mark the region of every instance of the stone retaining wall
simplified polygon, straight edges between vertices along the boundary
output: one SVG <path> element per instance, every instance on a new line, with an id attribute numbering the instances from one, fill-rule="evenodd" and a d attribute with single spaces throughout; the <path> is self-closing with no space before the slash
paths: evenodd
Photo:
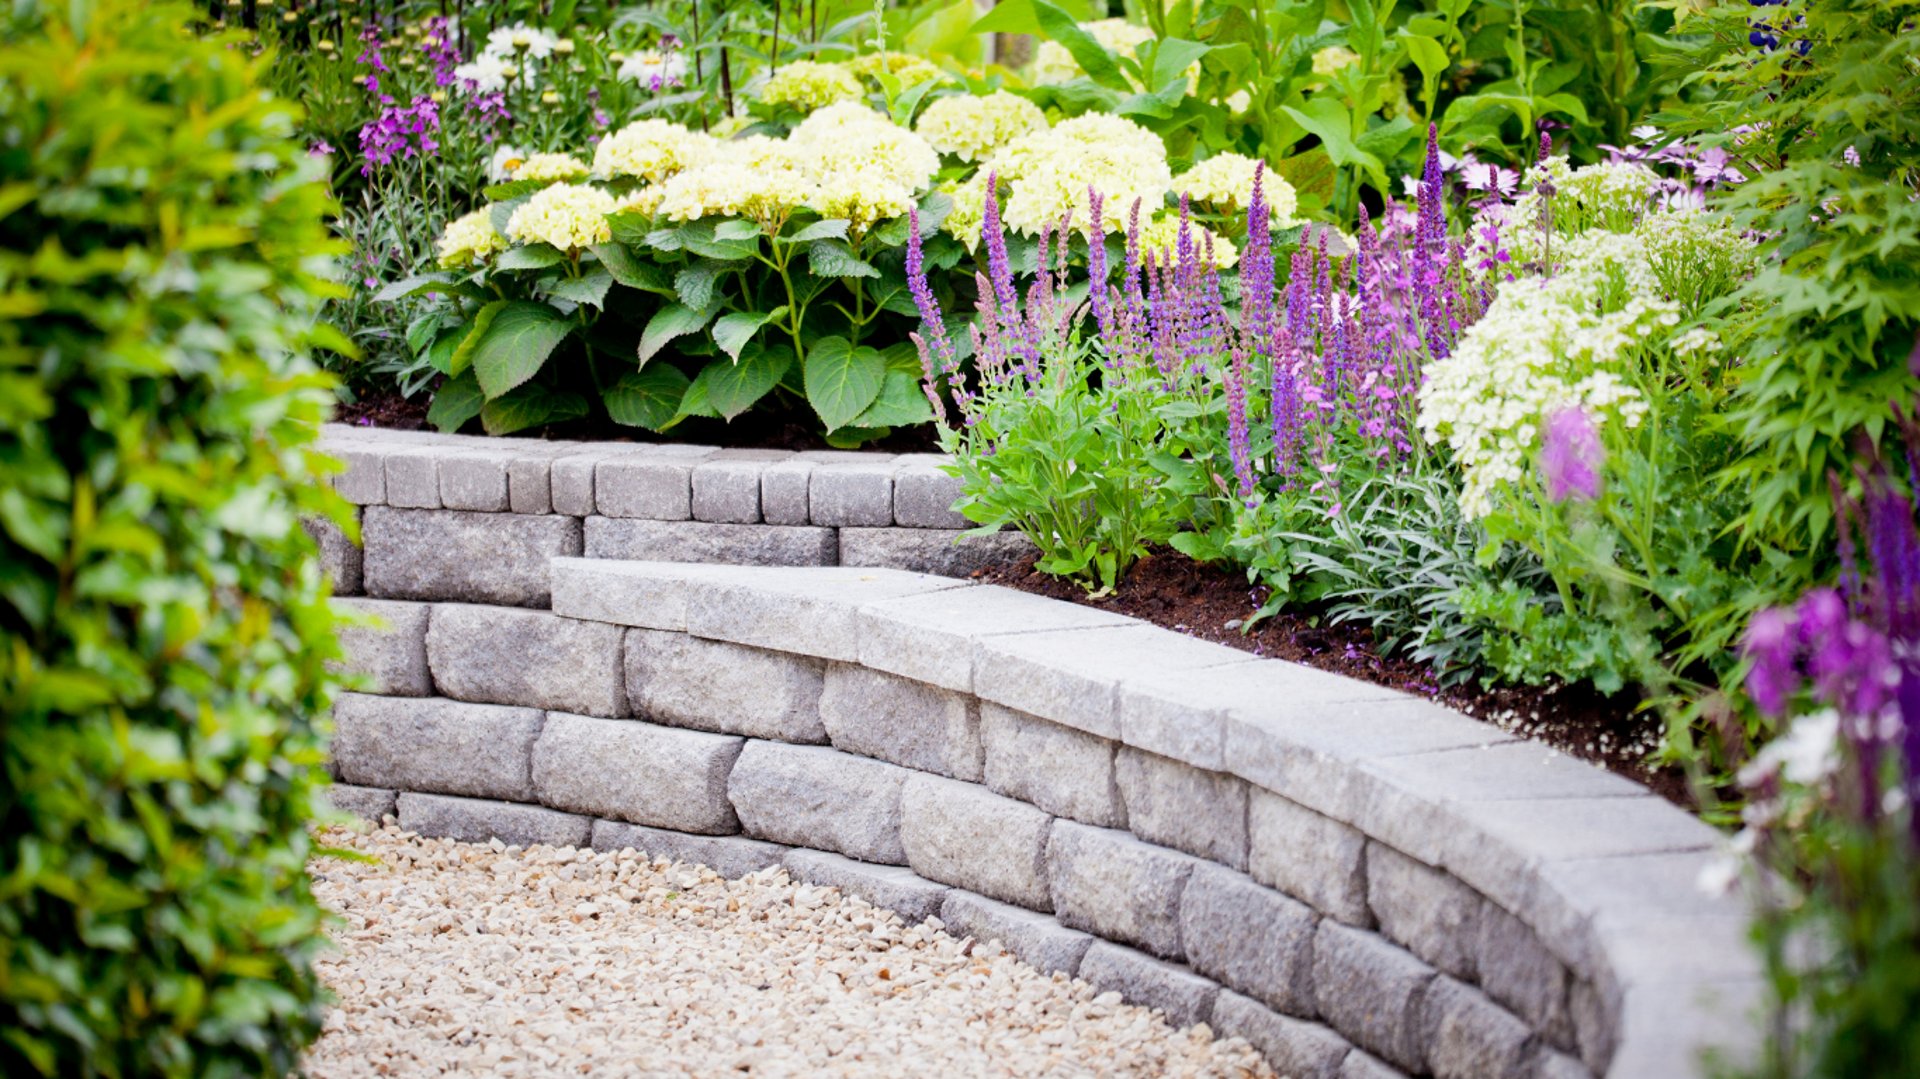
<path id="1" fill-rule="evenodd" d="M 490 567 L 411 577 L 435 602 L 353 597 L 335 602 L 382 620 L 344 638 L 366 693 L 344 695 L 335 709 L 335 803 L 428 835 L 640 849 L 738 874 L 773 865 L 964 935 L 998 939 L 1027 960 L 1256 1043 L 1281 1074 L 1303 1079 L 1418 1076 L 1470 1079 L 1697 1076 L 1700 1045 L 1752 1041 L 1743 1013 L 1761 991 L 1739 904 L 1693 887 L 1716 834 L 1637 785 L 1416 698 L 1280 661 L 1265 660 L 1093 609 L 948 578 L 884 569 L 763 567 L 569 558 L 545 537 L 500 542 L 528 568 L 499 591 L 470 588 Z M 815 486 L 842 463 L 781 460 L 757 468 L 762 513 L 804 488 L 810 513 L 848 521 L 855 491 L 889 483 L 897 522 L 909 467 L 894 460 Z M 631 467 L 698 507 L 701 473 L 639 450 Z M 424 500 L 417 459 L 385 454 L 385 495 Z M 606 516 L 618 484 L 603 458 L 590 472 L 602 528 L 641 520 Z M 468 514 L 542 524 L 555 515 L 384 506 L 387 513 Z M 433 446 L 441 501 L 471 478 Z M 546 462 L 547 498 L 559 504 L 563 453 Z M 514 505 L 515 457 L 494 475 Z"/>
<path id="2" fill-rule="evenodd" d="M 671 443 L 581 443 L 434 434 L 330 424 L 324 428 L 320 448 L 345 465 L 332 484 L 355 508 L 363 545 L 357 547 L 332 526 L 315 526 L 338 594 L 397 599 L 453 600 L 535 608 L 547 606 L 547 562 L 554 556 L 800 566 L 835 565 L 880 566 L 959 576 L 1030 549 L 1017 533 L 962 537 L 970 522 L 951 510 L 959 482 L 941 470 L 942 455 L 740 450 Z"/>

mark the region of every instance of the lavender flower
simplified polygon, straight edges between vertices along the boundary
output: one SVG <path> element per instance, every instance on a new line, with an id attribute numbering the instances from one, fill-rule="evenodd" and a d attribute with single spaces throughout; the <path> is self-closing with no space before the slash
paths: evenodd
<path id="1" fill-rule="evenodd" d="M 1599 441 L 1597 430 L 1584 409 L 1574 407 L 1561 409 L 1548 416 L 1545 427 L 1541 464 L 1550 500 L 1559 502 L 1575 496 L 1584 501 L 1597 498 L 1601 490 L 1601 468 L 1604 461 L 1604 450 Z"/>

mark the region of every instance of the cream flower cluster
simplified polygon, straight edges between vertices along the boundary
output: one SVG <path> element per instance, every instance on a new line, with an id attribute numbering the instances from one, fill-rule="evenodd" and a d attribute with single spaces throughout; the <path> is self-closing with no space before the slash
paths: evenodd
<path id="1" fill-rule="evenodd" d="M 1020 137 L 995 154 L 984 168 L 1013 183 L 1003 206 L 1003 220 L 1009 229 L 1031 236 L 1071 215 L 1077 229 L 1090 230 L 1089 187 L 1104 199 L 1103 224 L 1108 233 L 1123 229 L 1132 206 L 1139 201 L 1144 215 L 1161 209 L 1172 180 L 1163 144 L 1157 135 L 1123 118 L 1106 114 L 1087 114 Z"/>
<path id="2" fill-rule="evenodd" d="M 564 250 L 577 250 L 610 240 L 610 229 L 606 217 L 618 209 L 613 197 L 598 188 L 568 183 L 558 183 L 538 191 L 512 213 L 506 233 L 510 239 L 520 243 L 543 242 Z"/>
<path id="3" fill-rule="evenodd" d="M 437 243 L 439 263 L 443 268 L 457 268 L 471 265 L 485 260 L 505 247 L 505 240 L 494 227 L 491 217 L 492 205 L 488 204 L 448 223 Z"/>
<path id="4" fill-rule="evenodd" d="M 1141 226 L 1138 243 L 1139 254 L 1143 262 L 1150 257 L 1156 264 L 1167 265 L 1177 257 L 1180 222 L 1178 213 L 1163 210 Z M 1188 224 L 1189 238 L 1197 257 L 1204 262 L 1207 252 L 1211 249 L 1214 267 L 1221 270 L 1230 269 L 1237 265 L 1239 253 L 1231 241 L 1192 221 Z"/>
<path id="5" fill-rule="evenodd" d="M 1251 196 L 1258 160 L 1231 152 L 1218 154 L 1201 162 L 1174 180 L 1173 191 L 1189 195 L 1192 201 L 1220 213 L 1231 215 L 1243 214 Z M 1268 165 L 1261 179 L 1262 195 L 1269 208 L 1271 227 L 1278 228 L 1291 224 L 1297 204 L 1295 190 Z"/>
<path id="6" fill-rule="evenodd" d="M 693 131 L 681 125 L 660 119 L 641 119 L 600 140 L 595 152 L 593 172 L 603 178 L 635 178 L 657 184 L 686 169 L 702 163 L 715 153 L 715 140 L 704 133 Z"/>
<path id="7" fill-rule="evenodd" d="M 549 182 L 578 180 L 587 177 L 590 171 L 587 165 L 571 155 L 562 153 L 535 153 L 526 157 L 519 166 L 513 169 L 511 174 L 514 181 L 528 181 Z"/>
<path id="8" fill-rule="evenodd" d="M 937 65 L 921 57 L 901 52 L 887 51 L 863 55 L 843 63 L 844 68 L 857 77 L 875 81 L 878 74 L 884 72 L 892 75 L 899 79 L 904 89 L 943 77 L 943 72 Z"/>
<path id="9" fill-rule="evenodd" d="M 1641 235 L 1595 230 L 1565 239 L 1564 263 L 1549 279 L 1524 278 L 1506 285 L 1482 318 L 1468 330 L 1450 356 L 1429 366 L 1420 398 L 1419 423 L 1429 442 L 1446 442 L 1464 473 L 1460 507 L 1469 518 L 1491 513 L 1500 487 L 1520 481 L 1548 413 L 1579 406 L 1599 421 L 1635 426 L 1645 413 L 1645 402 L 1626 379 L 1646 349 L 1657 346 L 1680 321 L 1678 305 L 1662 297 Z"/>
<path id="10" fill-rule="evenodd" d="M 803 111 L 809 111 L 836 102 L 864 97 L 864 91 L 857 77 L 842 64 L 801 60 L 782 65 L 760 89 L 758 97 L 761 102 L 771 105 L 792 105 Z"/>
<path id="11" fill-rule="evenodd" d="M 958 95 L 939 98 L 926 106 L 916 125 L 916 131 L 938 151 L 954 155 L 964 162 L 980 161 L 1017 137 L 1048 126 L 1044 113 L 1030 101 L 1003 90 L 986 96 Z"/>

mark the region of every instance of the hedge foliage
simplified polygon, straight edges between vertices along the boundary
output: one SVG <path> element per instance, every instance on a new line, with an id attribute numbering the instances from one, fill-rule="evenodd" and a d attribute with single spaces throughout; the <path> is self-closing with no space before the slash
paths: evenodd
<path id="1" fill-rule="evenodd" d="M 304 868 L 323 751 L 314 717 L 326 715 L 334 643 L 313 543 L 299 520 L 328 510 L 308 447 L 328 406 L 330 382 L 307 357 L 332 245 L 324 226 L 327 198 L 293 136 L 297 110 L 259 90 L 259 63 L 231 42 L 190 37 L 188 7 L 127 0 L 80 1 L 0 10 L 0 723 L 0 1076 L 285 1075 L 319 1028 L 320 990 L 311 963 L 323 926 Z"/>

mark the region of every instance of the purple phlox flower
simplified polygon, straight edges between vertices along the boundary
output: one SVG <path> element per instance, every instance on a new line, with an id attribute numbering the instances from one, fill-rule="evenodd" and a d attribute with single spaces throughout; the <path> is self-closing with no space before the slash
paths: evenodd
<path id="1" fill-rule="evenodd" d="M 1555 411 L 1546 418 L 1540 462 L 1550 500 L 1559 502 L 1575 497 L 1582 500 L 1591 500 L 1598 497 L 1601 491 L 1604 450 L 1600 443 L 1597 429 L 1583 407 L 1567 407 Z"/>

